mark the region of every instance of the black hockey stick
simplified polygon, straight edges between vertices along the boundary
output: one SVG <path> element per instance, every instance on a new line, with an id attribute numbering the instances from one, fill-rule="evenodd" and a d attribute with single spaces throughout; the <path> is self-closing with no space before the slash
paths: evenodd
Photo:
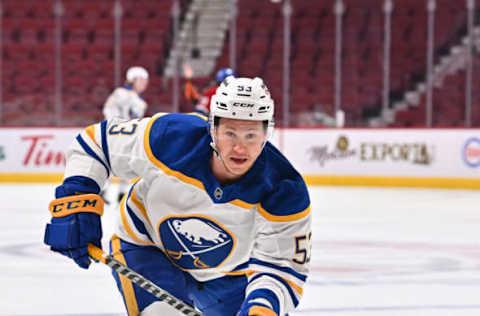
<path id="1" fill-rule="evenodd" d="M 90 243 L 88 245 L 88 250 L 90 257 L 105 264 L 118 273 L 123 275 L 129 279 L 134 283 L 149 292 L 160 300 L 170 305 L 185 315 L 194 316 L 205 316 L 193 307 L 172 295 L 152 282 L 115 259 L 111 256 L 104 253 L 103 250 Z"/>

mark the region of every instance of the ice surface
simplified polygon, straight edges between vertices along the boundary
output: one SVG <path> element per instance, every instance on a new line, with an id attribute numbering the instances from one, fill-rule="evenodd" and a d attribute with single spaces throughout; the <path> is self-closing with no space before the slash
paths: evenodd
<path id="1" fill-rule="evenodd" d="M 476 316 L 480 314 L 480 192 L 455 190 L 396 189 L 345 187 L 310 187 L 313 217 L 313 240 L 311 273 L 304 289 L 304 297 L 295 315 L 386 316 L 447 316 Z M 0 211 L 0 315 L 64 315 L 111 316 L 126 315 L 122 301 L 108 267 L 94 263 L 89 270 L 80 269 L 71 261 L 49 251 L 42 241 L 45 224 L 49 219 L 47 205 L 53 196 L 54 184 L 0 184 L 2 204 Z M 116 216 L 115 208 L 111 205 L 106 208 L 103 220 L 104 236 L 110 236 Z"/>

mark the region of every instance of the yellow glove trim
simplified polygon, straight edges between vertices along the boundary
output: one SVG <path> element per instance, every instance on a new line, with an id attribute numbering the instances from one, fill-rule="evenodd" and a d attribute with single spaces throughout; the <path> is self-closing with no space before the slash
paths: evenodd
<path id="1" fill-rule="evenodd" d="M 99 195 L 95 194 L 84 194 L 78 195 L 70 196 L 53 200 L 49 205 L 49 210 L 53 218 L 54 217 L 62 217 L 76 213 L 84 212 L 88 212 L 95 213 L 101 216 L 103 215 L 104 205 L 103 199 Z"/>
<path id="2" fill-rule="evenodd" d="M 277 314 L 272 310 L 266 307 L 262 306 L 255 305 L 251 307 L 248 314 L 250 316 L 277 316 Z"/>

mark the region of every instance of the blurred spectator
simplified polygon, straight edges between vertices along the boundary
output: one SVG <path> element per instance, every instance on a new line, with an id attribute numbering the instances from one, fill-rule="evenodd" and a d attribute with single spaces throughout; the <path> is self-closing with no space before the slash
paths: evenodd
<path id="1" fill-rule="evenodd" d="M 201 96 L 198 92 L 196 88 L 191 81 L 191 79 L 193 76 L 193 71 L 189 64 L 184 64 L 184 73 L 186 80 L 184 94 L 186 99 L 195 105 L 194 110 L 196 112 L 204 115 L 208 117 L 210 109 L 210 102 L 212 95 L 214 95 L 217 89 L 217 88 L 224 79 L 229 76 L 237 76 L 236 72 L 230 68 L 222 68 L 218 70 L 215 76 L 203 90 Z"/>
<path id="2" fill-rule="evenodd" d="M 296 115 L 296 125 L 300 127 L 328 126 L 333 127 L 337 126 L 336 117 L 329 115 L 322 104 L 316 103 L 310 107 L 308 111 L 301 112 Z"/>

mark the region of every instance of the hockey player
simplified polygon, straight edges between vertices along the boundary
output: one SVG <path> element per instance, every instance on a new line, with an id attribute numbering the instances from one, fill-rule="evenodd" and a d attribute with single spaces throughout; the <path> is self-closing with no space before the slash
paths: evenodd
<path id="1" fill-rule="evenodd" d="M 145 68 L 137 66 L 129 68 L 126 73 L 126 81 L 124 86 L 116 88 L 108 98 L 104 105 L 103 112 L 105 119 L 109 120 L 115 118 L 119 118 L 127 120 L 143 117 L 147 107 L 147 104 L 141 95 L 146 89 L 148 85 L 149 74 Z"/>
<path id="2" fill-rule="evenodd" d="M 215 77 L 215 81 L 212 80 L 209 85 L 202 90 L 202 95 L 200 96 L 195 87 L 191 81 L 191 77 L 193 76 L 193 70 L 188 65 L 184 65 L 184 72 L 186 79 L 184 94 L 187 100 L 191 101 L 195 105 L 194 110 L 196 112 L 204 115 L 208 117 L 210 109 L 210 104 L 211 98 L 216 92 L 217 88 L 224 79 L 229 76 L 237 76 L 236 72 L 230 68 L 222 68 L 216 73 Z"/>
<path id="3" fill-rule="evenodd" d="M 129 120 L 137 118 L 143 118 L 145 112 L 147 107 L 147 104 L 141 95 L 146 89 L 148 85 L 149 74 L 145 68 L 137 66 L 129 68 L 126 73 L 126 81 L 124 86 L 116 88 L 108 98 L 104 104 L 103 113 L 106 120 L 117 118 L 125 120 Z M 121 199 L 127 191 L 129 183 L 123 179 L 118 179 L 119 188 L 118 189 L 118 203 Z M 109 195 L 102 191 L 102 197 Z"/>
<path id="4" fill-rule="evenodd" d="M 273 130 L 274 103 L 262 79 L 227 77 L 212 98 L 210 122 L 195 114 L 158 114 L 153 117 L 128 121 L 111 120 L 90 126 L 80 133 L 67 152 L 67 162 L 63 184 L 56 188 L 56 199 L 50 205 L 52 218 L 45 231 L 44 241 L 55 251 L 70 257 L 82 268 L 89 268 L 90 261 L 87 250 L 87 242 L 101 246 L 102 233 L 100 220 L 103 210 L 101 198 L 97 195 L 110 173 L 127 178 L 140 177 L 120 205 L 120 219 L 110 243 L 110 252 L 117 259 L 182 300 L 195 306 L 207 316 L 282 316 L 294 310 L 299 302 L 309 269 L 311 229 L 310 201 L 307 189 L 301 176 L 288 161 L 267 139 Z M 113 272 L 129 316 L 183 315 L 168 304 L 161 302 L 127 278 Z"/>

